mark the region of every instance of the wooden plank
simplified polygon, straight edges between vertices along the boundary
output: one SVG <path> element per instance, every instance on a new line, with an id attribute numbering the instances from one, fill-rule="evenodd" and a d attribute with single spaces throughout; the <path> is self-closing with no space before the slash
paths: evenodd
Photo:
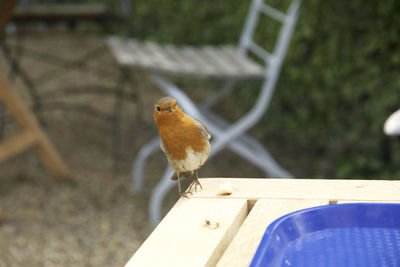
<path id="1" fill-rule="evenodd" d="M 115 37 L 109 37 L 106 42 L 115 58 L 118 63 L 122 65 L 130 65 L 134 64 L 135 60 L 135 59 L 132 54 L 127 51 L 129 51 L 128 44 L 127 42 Z"/>
<path id="2" fill-rule="evenodd" d="M 176 71 L 178 70 L 176 61 L 175 61 L 166 53 L 164 48 L 156 44 L 151 42 L 147 42 L 146 45 L 146 49 L 152 54 L 154 63 L 156 64 L 155 68 L 158 68 L 167 71 Z"/>
<path id="3" fill-rule="evenodd" d="M 14 90 L 11 86 L 6 80 L 2 74 L 0 74 L 0 99 L 3 99 L 8 109 L 14 118 L 18 123 L 20 125 L 25 128 L 30 127 L 37 128 L 34 117 L 27 108 L 24 103 L 22 99 L 18 97 Z"/>
<path id="4" fill-rule="evenodd" d="M 143 47 L 143 45 L 135 40 L 131 39 L 128 42 L 128 50 L 127 52 L 133 56 L 135 65 L 139 65 L 145 67 L 149 67 L 153 65 L 151 58 L 151 55 L 148 54 Z"/>
<path id="5" fill-rule="evenodd" d="M 238 232 L 224 253 L 217 265 L 219 267 L 238 266 L 249 266 L 267 227 L 271 223 L 276 219 L 288 213 L 301 209 L 328 204 L 328 200 L 308 200 L 286 199 L 287 200 L 279 199 L 263 199 L 257 201 L 248 216 L 243 223 Z"/>
<path id="6" fill-rule="evenodd" d="M 198 56 L 197 49 L 197 48 L 190 46 L 185 46 L 181 48 L 182 57 L 186 62 L 190 62 L 193 66 L 192 75 L 203 76 L 207 76 L 211 74 L 212 74 L 212 70 L 210 69 L 209 65 L 203 58 Z"/>
<path id="7" fill-rule="evenodd" d="M 250 70 L 248 70 L 248 65 L 245 63 L 244 62 L 245 57 L 238 55 L 237 50 L 237 48 L 232 46 L 225 46 L 221 47 L 220 53 L 224 55 L 226 59 L 230 61 L 230 63 L 236 67 L 242 73 L 246 73 Z"/>
<path id="8" fill-rule="evenodd" d="M 400 200 L 400 180 L 395 181 L 383 180 L 341 180 L 299 179 L 266 179 L 230 178 L 204 178 L 199 180 L 203 187 L 202 191 L 196 193 L 191 197 L 201 198 L 218 197 L 219 184 L 228 182 L 232 184 L 233 192 L 230 196 L 220 196 L 221 198 L 258 199 L 269 199 L 273 198 L 284 199 L 318 199 L 341 200 L 375 200 L 396 201 Z"/>
<path id="9" fill-rule="evenodd" d="M 154 231 L 133 256 L 125 266 L 129 267 L 138 266 L 144 267 L 149 266 L 171 266 L 175 267 L 184 266 L 215 266 L 224 251 L 236 233 L 247 214 L 247 201 L 238 199 L 234 200 L 215 199 L 190 199 L 180 199 L 170 212 L 165 217 Z M 218 228 L 214 229 L 210 229 L 205 223 L 206 218 L 219 218 L 220 224 Z"/>
<path id="10" fill-rule="evenodd" d="M 150 42 L 144 43 L 140 43 L 133 39 L 124 40 L 114 37 L 107 39 L 107 43 L 119 64 L 124 65 L 143 68 L 155 71 L 161 71 L 181 75 L 190 75 L 216 77 L 232 77 L 239 79 L 252 77 L 260 78 L 264 76 L 264 71 L 262 67 L 245 57 L 240 57 L 232 47 L 224 47 L 218 48 L 207 46 L 208 47 L 198 48 L 189 46 L 177 47 L 172 45 L 160 46 Z"/>
<path id="11" fill-rule="evenodd" d="M 264 77 L 264 71 L 263 67 L 255 63 L 246 57 L 242 56 L 239 55 L 234 47 L 226 46 L 227 47 L 222 47 L 221 51 L 226 54 L 226 56 L 230 58 L 232 62 L 232 64 L 234 64 L 240 68 L 243 75 L 247 75 L 257 77 L 259 78 Z"/>
<path id="12" fill-rule="evenodd" d="M 207 46 L 202 48 L 203 53 L 207 58 L 210 62 L 214 62 L 215 66 L 219 67 L 218 68 L 218 73 L 216 73 L 216 75 L 227 76 L 233 76 L 237 75 L 240 76 L 241 74 L 239 69 L 228 60 L 227 59 L 224 55 L 224 53 L 220 53 L 220 50 L 217 48 L 209 46 Z"/>
<path id="13" fill-rule="evenodd" d="M 36 136 L 31 132 L 27 130 L 24 131 L 7 138 L 6 140 L 0 143 L 0 163 L 4 162 L 5 160 L 22 152 L 26 150 L 36 144 L 37 144 L 38 140 Z"/>
<path id="14" fill-rule="evenodd" d="M 153 56 L 154 57 L 153 53 L 149 53 L 148 49 L 146 49 L 146 45 L 136 41 L 135 39 L 131 39 L 125 40 L 115 37 L 107 38 L 107 43 L 110 48 L 112 53 L 115 57 L 118 63 L 122 65 L 133 66 L 144 68 L 151 68 L 157 66 L 157 62 L 154 62 Z"/>
<path id="15" fill-rule="evenodd" d="M 172 45 L 168 45 L 164 47 L 166 48 L 165 49 L 168 54 L 176 63 L 177 68 L 177 72 L 181 74 L 194 74 L 198 72 L 199 70 L 199 66 L 194 61 L 186 59 L 186 48 L 179 48 Z"/>
<path id="16" fill-rule="evenodd" d="M 211 61 L 207 57 L 201 49 L 194 47 L 185 47 L 183 51 L 187 61 L 189 61 L 194 62 L 197 66 L 197 71 L 196 75 L 207 76 L 213 76 L 218 75 L 218 67 Z"/>
<path id="17" fill-rule="evenodd" d="M 36 137 L 39 143 L 36 147 L 37 151 L 43 162 L 55 178 L 68 178 L 68 170 L 65 164 L 52 144 L 40 127 L 36 119 L 30 110 L 26 106 L 21 98 L 15 93 L 14 89 L 0 73 L 0 97 L 4 102 L 10 112 L 22 128 L 28 131 Z"/>

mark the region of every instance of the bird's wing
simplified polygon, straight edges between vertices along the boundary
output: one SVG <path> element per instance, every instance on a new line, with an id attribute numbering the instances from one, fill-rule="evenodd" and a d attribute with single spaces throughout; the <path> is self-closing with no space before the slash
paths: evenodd
<path id="1" fill-rule="evenodd" d="M 160 138 L 160 147 L 163 152 L 166 153 L 166 150 L 165 145 L 164 145 L 162 140 Z"/>
<path id="2" fill-rule="evenodd" d="M 190 178 L 193 174 L 195 172 L 191 171 L 186 171 L 188 172 L 180 172 L 179 175 L 181 179 L 184 178 Z M 176 170 L 170 178 L 172 180 L 177 180 L 177 173 Z"/>
<path id="3" fill-rule="evenodd" d="M 166 148 L 161 138 L 160 140 L 160 147 L 162 151 L 167 157 L 168 159 L 170 156 L 170 154 Z"/>
<path id="4" fill-rule="evenodd" d="M 211 139 L 211 135 L 208 130 L 206 126 L 200 121 L 194 118 L 193 119 L 196 123 L 196 124 L 201 130 L 202 135 L 208 139 L 206 140 L 210 140 Z"/>

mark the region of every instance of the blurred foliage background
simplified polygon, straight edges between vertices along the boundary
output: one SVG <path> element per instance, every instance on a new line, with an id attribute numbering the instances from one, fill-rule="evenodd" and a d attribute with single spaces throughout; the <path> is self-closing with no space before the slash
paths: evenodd
<path id="1" fill-rule="evenodd" d="M 398 138 L 384 136 L 382 129 L 385 119 L 399 107 L 400 29 L 400 2 L 395 0 L 380 1 L 344 0 L 335 1 L 305 0 L 302 4 L 299 20 L 281 73 L 271 105 L 267 113 L 254 131 L 266 143 L 273 141 L 280 148 L 275 150 L 288 154 L 292 159 L 308 166 L 306 175 L 310 177 L 355 178 L 388 178 L 395 179 L 400 176 L 400 144 Z M 232 0 L 206 1 L 186 0 L 182 1 L 170 0 L 136 0 L 131 2 L 132 14 L 127 21 L 114 25 L 113 33 L 163 43 L 188 44 L 196 45 L 205 44 L 237 43 L 251 1 Z M 256 97 L 258 84 L 246 83 L 236 90 L 234 102 L 249 107 Z M 267 21 L 257 31 L 255 39 L 267 47 L 272 44 L 271 36 L 276 35 L 277 25 Z M 279 8 L 285 8 L 286 2 L 277 0 L 272 4 Z M 106 0 L 118 10 L 120 1 Z M 93 25 L 82 24 L 80 30 L 92 29 Z"/>

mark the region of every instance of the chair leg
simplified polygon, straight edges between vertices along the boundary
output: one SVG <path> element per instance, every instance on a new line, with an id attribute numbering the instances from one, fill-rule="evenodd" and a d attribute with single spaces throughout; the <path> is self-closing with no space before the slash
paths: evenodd
<path id="1" fill-rule="evenodd" d="M 131 188 L 132 192 L 141 192 L 143 189 L 143 168 L 145 164 L 146 159 L 160 147 L 160 139 L 158 136 L 154 138 L 151 141 L 141 148 L 135 159 L 133 166 L 133 182 Z"/>
<path id="2" fill-rule="evenodd" d="M 39 96 L 36 88 L 33 82 L 14 56 L 11 50 L 8 46 L 5 41 L 1 42 L 1 47 L 5 56 L 6 60 L 8 61 L 11 66 L 10 74 L 10 78 L 15 79 L 18 74 L 26 86 L 33 103 L 32 109 L 36 115 L 41 125 L 45 125 L 44 119 L 40 115 L 41 108 L 41 104 Z"/>
<path id="3" fill-rule="evenodd" d="M 268 177 L 279 178 L 293 178 L 293 175 L 281 167 L 273 158 L 269 153 L 261 144 L 257 144 L 259 152 L 254 154 L 254 150 L 245 145 L 238 140 L 234 140 L 228 147 L 239 155 L 244 159 L 248 161 L 262 170 L 263 170 Z"/>
<path id="4" fill-rule="evenodd" d="M 16 94 L 14 89 L 5 78 L 0 75 L 0 96 L 2 102 L 6 104 L 9 111 L 22 129 L 22 133 L 17 134 L 9 138 L 1 143 L 0 155 L 0 161 L 8 159 L 9 157 L 17 154 L 33 146 L 36 146 L 37 152 L 46 166 L 53 175 L 58 178 L 69 178 L 68 169 L 58 153 L 42 129 L 38 124 L 34 116 L 21 98 Z"/>
<path id="5" fill-rule="evenodd" d="M 229 148 L 241 156 L 246 160 L 263 170 L 266 175 L 270 177 L 283 178 L 293 178 L 293 175 L 281 167 L 272 157 L 264 146 L 259 142 L 253 138 L 249 136 L 244 133 L 244 134 L 239 137 L 228 144 Z M 210 112 L 204 109 L 200 110 L 213 122 L 217 125 L 219 125 L 224 128 L 228 127 L 229 125 L 225 120 Z"/>

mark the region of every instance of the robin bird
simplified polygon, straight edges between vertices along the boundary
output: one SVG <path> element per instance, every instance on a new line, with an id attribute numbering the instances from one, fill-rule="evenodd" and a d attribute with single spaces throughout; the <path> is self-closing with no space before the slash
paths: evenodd
<path id="1" fill-rule="evenodd" d="M 179 195 L 187 198 L 187 193 L 183 193 L 181 188 L 180 179 L 192 176 L 193 172 L 195 173 L 194 184 L 193 182 L 189 189 L 194 185 L 197 192 L 197 186 L 202 187 L 198 179 L 198 170 L 204 163 L 208 157 L 210 150 L 210 141 L 211 136 L 205 125 L 198 120 L 191 117 L 183 112 L 176 102 L 175 98 L 167 96 L 160 98 L 154 106 L 153 117 L 158 129 L 161 139 L 161 149 L 165 154 L 169 163 L 175 171 L 171 178 L 178 180 Z"/>

